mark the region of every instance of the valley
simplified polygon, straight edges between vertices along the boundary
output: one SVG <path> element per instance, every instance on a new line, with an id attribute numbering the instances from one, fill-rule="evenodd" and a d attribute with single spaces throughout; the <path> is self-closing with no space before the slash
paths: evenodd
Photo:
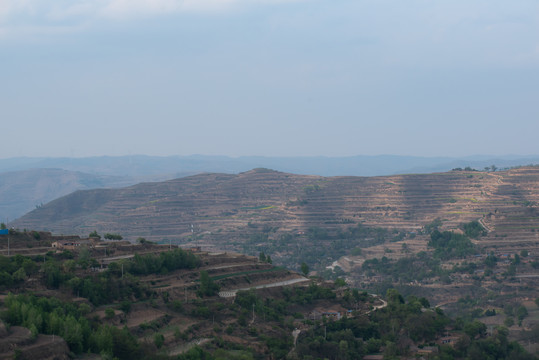
<path id="1" fill-rule="evenodd" d="M 86 241 L 88 234 L 121 234 L 123 240 L 102 242 L 83 251 L 91 268 L 120 276 L 124 272 L 137 276 L 146 294 L 132 315 L 120 317 L 115 326 L 125 325 L 141 339 L 163 327 L 169 330 L 163 334 L 168 353 L 178 356 L 207 343 L 215 345 L 216 332 L 212 328 L 198 323 L 208 313 L 195 307 L 205 296 L 201 288 L 202 274 L 217 284 L 218 291 L 209 290 L 208 301 L 218 308 L 248 292 L 280 300 L 290 291 L 301 292 L 315 285 L 329 289 L 338 301 L 320 298 L 318 307 L 340 307 L 342 313 L 352 306 L 350 294 L 381 294 L 386 302 L 390 293 L 396 290 L 405 299 L 424 299 L 432 306 L 457 321 L 445 331 L 462 331 L 462 324 L 476 322 L 485 326 L 486 336 L 493 336 L 499 328 L 533 354 L 538 350 L 539 308 L 537 303 L 539 279 L 539 219 L 537 212 L 539 197 L 539 167 L 523 167 L 509 170 L 493 172 L 456 169 L 446 173 L 365 177 L 325 177 L 288 174 L 265 169 L 257 169 L 239 174 L 204 174 L 156 183 L 144 183 L 125 188 L 78 191 L 44 205 L 10 224 L 14 235 L 9 255 L 30 257 L 48 262 L 58 256 L 51 253 L 52 240 Z M 180 247 L 193 250 L 201 262 L 195 269 L 151 274 L 136 274 L 129 264 L 147 256 L 159 256 Z M 189 309 L 185 322 L 198 328 L 194 337 L 171 336 L 183 315 L 171 313 L 168 303 L 173 299 L 181 301 L 183 309 Z M 299 316 L 291 322 L 307 318 L 317 308 L 304 303 L 286 316 Z M 231 342 L 272 353 L 268 343 L 246 344 L 239 335 Z M 101 320 L 107 320 L 101 300 L 87 294 Z M 67 288 L 58 287 L 66 301 L 77 288 L 72 284 Z M 25 288 L 50 297 L 50 286 Z M 75 272 L 81 272 L 80 251 L 76 251 Z M 412 345 L 400 344 L 396 353 L 406 354 Z M 6 241 L 1 241 L 0 254 L 8 255 Z M 147 307 L 150 298 L 159 299 L 160 305 Z M 232 320 L 219 319 L 221 329 Z M 153 322 L 157 323 L 142 331 L 137 329 Z M 299 321 L 292 329 L 306 323 Z M 387 353 L 387 346 L 377 349 Z M 104 303 L 118 302 L 112 298 Z M 343 285 L 350 290 L 339 290 Z"/>

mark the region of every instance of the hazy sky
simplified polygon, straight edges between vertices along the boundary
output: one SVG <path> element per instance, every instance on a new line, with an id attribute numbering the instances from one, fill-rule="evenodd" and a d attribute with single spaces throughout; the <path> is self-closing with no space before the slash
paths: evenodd
<path id="1" fill-rule="evenodd" d="M 539 1 L 535 0 L 406 0 L 53 0 L 0 0 L 0 115 L 1 123 L 0 158 L 23 156 L 77 156 L 138 154 L 159 155 L 182 155 L 197 154 L 290 156 L 317 155 L 333 156 L 387 154 L 434 156 L 458 156 L 476 154 L 539 154 Z"/>

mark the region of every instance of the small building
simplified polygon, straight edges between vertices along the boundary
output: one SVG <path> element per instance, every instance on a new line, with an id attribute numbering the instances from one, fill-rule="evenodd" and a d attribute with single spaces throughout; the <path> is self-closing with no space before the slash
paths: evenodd
<path id="1" fill-rule="evenodd" d="M 446 345 L 455 346 L 455 343 L 461 338 L 457 336 L 450 336 L 450 335 L 441 338 L 436 341 L 437 344 L 442 345 Z"/>
<path id="2" fill-rule="evenodd" d="M 74 250 L 79 248 L 82 246 L 94 247 L 94 241 L 91 239 L 79 240 L 72 239 L 70 240 L 59 240 L 52 243 L 52 248 L 59 250 Z"/>
<path id="3" fill-rule="evenodd" d="M 309 318 L 313 320 L 319 320 L 323 318 L 331 319 L 335 320 L 339 320 L 343 317 L 342 316 L 341 312 L 336 310 L 330 309 L 315 309 L 309 314 Z"/>

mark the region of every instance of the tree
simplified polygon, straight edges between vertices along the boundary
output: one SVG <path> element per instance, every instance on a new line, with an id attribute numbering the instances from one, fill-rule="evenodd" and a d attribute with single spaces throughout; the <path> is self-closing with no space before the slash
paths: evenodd
<path id="1" fill-rule="evenodd" d="M 402 252 L 407 253 L 411 252 L 410 251 L 408 245 L 406 243 L 402 243 L 401 248 Z"/>
<path id="2" fill-rule="evenodd" d="M 219 290 L 219 286 L 215 283 L 213 281 L 209 276 L 208 272 L 204 270 L 200 272 L 200 287 L 197 293 L 200 297 L 207 296 L 212 296 L 217 294 Z"/>
<path id="3" fill-rule="evenodd" d="M 404 299 L 400 293 L 395 289 L 391 288 L 386 291 L 386 298 L 389 304 L 395 306 L 405 303 Z"/>
<path id="4" fill-rule="evenodd" d="M 497 261 L 497 257 L 492 253 L 491 253 L 485 258 L 484 263 L 487 267 L 493 268 L 492 267 L 496 266 Z"/>
<path id="5" fill-rule="evenodd" d="M 478 321 L 474 321 L 464 325 L 464 332 L 473 339 L 478 336 L 484 336 L 486 333 L 487 328 L 486 325 Z"/>
<path id="6" fill-rule="evenodd" d="M 309 266 L 304 262 L 302 262 L 301 266 L 301 270 L 304 275 L 307 276 L 309 272 Z"/>
<path id="7" fill-rule="evenodd" d="M 105 315 L 107 319 L 112 319 L 115 315 L 115 311 L 111 308 L 107 308 L 105 311 Z"/>
<path id="8" fill-rule="evenodd" d="M 506 317 L 504 321 L 504 325 L 509 328 L 510 327 L 514 325 L 514 318 L 512 317 Z"/>
<path id="9" fill-rule="evenodd" d="M 122 236 L 118 234 L 106 233 L 104 236 L 105 239 L 112 240 L 122 240 L 123 238 Z"/>
<path id="10" fill-rule="evenodd" d="M 1 224 L 0 222 L 0 229 L 3 230 L 7 229 L 7 228 L 6 224 L 2 222 Z"/>
<path id="11" fill-rule="evenodd" d="M 519 321 L 522 321 L 527 315 L 528 317 L 528 312 L 526 308 L 522 305 L 521 305 L 517 308 L 516 313 L 516 315 Z"/>
<path id="12" fill-rule="evenodd" d="M 96 238 L 101 239 L 101 237 L 97 232 L 95 229 L 94 231 L 89 234 L 89 238 Z"/>
<path id="13" fill-rule="evenodd" d="M 120 310 L 121 310 L 126 314 L 130 312 L 131 308 L 131 302 L 127 300 L 123 300 L 120 304 Z"/>
<path id="14" fill-rule="evenodd" d="M 154 336 L 154 342 L 155 346 L 159 349 L 163 346 L 164 342 L 164 335 L 160 333 L 156 333 Z"/>

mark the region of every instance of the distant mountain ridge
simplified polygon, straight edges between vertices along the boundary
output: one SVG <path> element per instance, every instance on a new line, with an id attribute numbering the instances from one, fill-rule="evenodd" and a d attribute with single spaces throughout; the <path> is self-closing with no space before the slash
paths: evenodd
<path id="1" fill-rule="evenodd" d="M 235 174 L 247 171 L 254 168 L 269 168 L 288 173 L 324 176 L 381 176 L 398 174 L 443 172 L 460 167 L 469 167 L 481 170 L 487 166 L 495 165 L 500 168 L 539 163 L 539 156 L 505 156 L 501 157 L 481 156 L 474 156 L 462 158 L 397 156 L 391 155 L 339 157 L 272 157 L 250 156 L 233 158 L 224 156 L 211 156 L 201 155 L 160 157 L 156 156 L 132 155 L 132 156 L 73 158 L 20 158 L 0 159 L 0 221 L 17 218 L 38 206 L 77 190 L 85 190 L 99 188 L 114 188 L 132 185 L 142 182 L 163 181 L 208 172 Z"/>
<path id="2" fill-rule="evenodd" d="M 385 155 L 368 156 L 328 157 L 317 156 L 309 157 L 274 157 L 252 156 L 233 157 L 200 155 L 182 156 L 158 156 L 132 155 L 130 156 L 110 156 L 79 158 L 20 158 L 0 159 L 0 173 L 42 168 L 54 168 L 100 175 L 143 177 L 160 175 L 169 179 L 205 172 L 240 173 L 255 168 L 268 168 L 284 172 L 324 176 L 379 176 L 412 173 L 426 173 L 447 171 L 460 167 L 471 167 L 480 170 L 487 166 L 495 165 L 499 168 L 539 164 L 539 155 L 521 156 L 516 155 L 496 156 L 481 155 L 464 157 L 428 157 Z"/>
<path id="3" fill-rule="evenodd" d="M 97 175 L 88 174 L 80 172 L 57 169 L 30 169 L 30 170 L 0 173 L 0 211 L 1 221 L 13 220 L 37 207 L 57 198 L 71 193 L 77 190 L 98 188 L 121 187 L 132 184 L 128 178 Z"/>

